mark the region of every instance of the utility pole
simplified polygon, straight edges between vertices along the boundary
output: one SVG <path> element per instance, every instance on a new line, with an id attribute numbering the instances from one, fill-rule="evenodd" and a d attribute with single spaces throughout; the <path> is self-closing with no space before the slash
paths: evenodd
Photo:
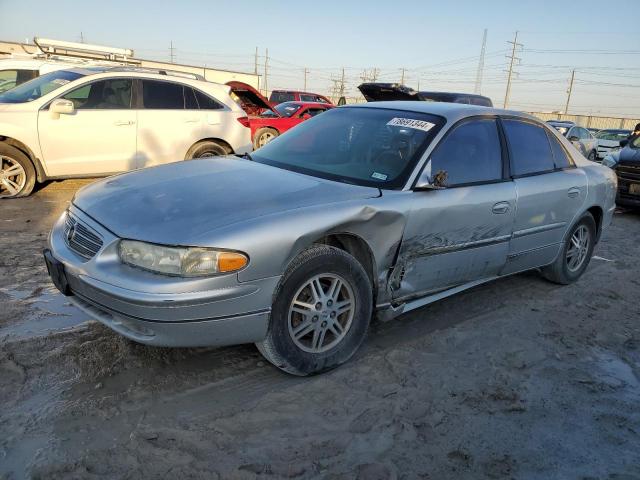
<path id="1" fill-rule="evenodd" d="M 568 112 L 569 105 L 573 87 L 575 74 L 575 69 L 573 69 L 572 72 L 569 87 L 567 91 L 567 98 L 565 106 L 564 113 L 567 114 Z"/>
<path id="2" fill-rule="evenodd" d="M 339 97 L 343 97 L 344 96 L 345 86 L 345 70 L 343 66 L 342 71 L 340 83 Z"/>
<path id="3" fill-rule="evenodd" d="M 481 93 L 481 86 L 483 74 L 486 45 L 487 35 L 487 29 L 484 29 L 483 39 L 482 44 L 478 66 L 475 85 L 474 93 L 479 94 Z"/>
<path id="4" fill-rule="evenodd" d="M 255 49 L 254 64 L 254 74 L 257 75 L 258 75 L 258 48 L 257 45 Z"/>
<path id="5" fill-rule="evenodd" d="M 268 97 L 268 49 L 267 47 L 265 55 L 264 72 L 264 85 L 265 97 Z"/>
<path id="6" fill-rule="evenodd" d="M 371 81 L 374 82 L 376 82 L 378 78 L 379 73 L 379 69 L 374 67 L 372 71 Z"/>
<path id="7" fill-rule="evenodd" d="M 80 35 L 80 43 L 85 43 L 83 32 L 81 30 Z"/>
<path id="8" fill-rule="evenodd" d="M 173 43 L 174 42 L 170 41 L 170 49 L 169 47 L 170 53 L 170 63 L 175 63 L 175 48 L 173 47 Z"/>
<path id="9" fill-rule="evenodd" d="M 515 56 L 517 47 L 522 47 L 522 44 L 517 43 L 518 32 L 516 30 L 514 40 L 513 42 L 506 42 L 512 44 L 512 51 L 510 57 L 509 56 L 506 58 L 510 58 L 510 67 L 509 65 L 507 84 L 504 101 L 503 108 L 507 108 L 510 94 L 513 71 L 514 63 L 521 60 Z"/>
<path id="10" fill-rule="evenodd" d="M 405 73 L 406 69 L 405 68 L 401 68 L 401 77 L 400 84 L 404 84 L 405 78 Z"/>
<path id="11" fill-rule="evenodd" d="M 307 89 L 307 76 L 309 72 L 309 69 L 305 67 L 304 70 L 304 89 L 303 89 L 306 93 Z"/>

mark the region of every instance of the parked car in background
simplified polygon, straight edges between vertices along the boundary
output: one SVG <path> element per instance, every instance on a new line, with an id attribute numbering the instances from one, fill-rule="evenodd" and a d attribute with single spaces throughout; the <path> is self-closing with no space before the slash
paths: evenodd
<path id="1" fill-rule="evenodd" d="M 437 102 L 441 102 L 458 103 L 492 107 L 492 102 L 490 98 L 482 95 L 463 93 L 423 91 L 418 92 L 407 86 L 395 83 L 363 83 L 358 88 L 368 102 L 399 100 Z"/>
<path id="2" fill-rule="evenodd" d="M 93 67 L 58 70 L 41 76 L 0 94 L 0 154 L 2 161 L 0 184 L 0 197 L 16 197 L 28 195 L 36 182 L 59 178 L 99 176 L 198 157 L 250 152 L 252 148 L 247 114 L 229 97 L 229 87 L 205 81 L 194 75 L 133 68 Z"/>
<path id="3" fill-rule="evenodd" d="M 546 122 L 555 128 L 573 144 L 590 161 L 595 161 L 598 159 L 597 150 L 597 143 L 596 139 L 586 128 L 578 126 L 574 122 L 554 120 L 550 120 Z"/>
<path id="4" fill-rule="evenodd" d="M 294 101 L 301 102 L 324 103 L 332 105 L 332 102 L 325 96 L 319 94 L 308 92 L 289 90 L 273 90 L 269 98 L 270 102 L 275 105 L 286 102 Z"/>
<path id="5" fill-rule="evenodd" d="M 618 185 L 616 203 L 622 206 L 640 208 L 640 137 L 635 137 L 630 140 L 624 139 L 620 141 L 620 149 L 612 151 L 604 157 L 602 164 L 613 169 L 617 175 Z"/>
<path id="6" fill-rule="evenodd" d="M 325 103 L 309 102 L 285 102 L 275 106 L 272 110 L 267 112 L 260 117 L 250 117 L 250 123 L 253 141 L 254 149 L 260 148 L 281 134 L 293 127 L 321 113 L 333 108 L 333 105 Z"/>
<path id="7" fill-rule="evenodd" d="M 134 341 L 157 346 L 201 346 L 256 343 L 262 354 L 280 369 L 299 376 L 323 372 L 346 362 L 364 341 L 373 314 L 388 319 L 488 281 L 538 267 L 546 278 L 561 285 L 577 281 L 587 268 L 596 243 L 610 223 L 615 207 L 615 175 L 611 169 L 588 161 L 554 129 L 526 114 L 452 103 L 384 102 L 334 108 L 300 125 L 254 152 L 250 159 L 208 158 L 151 168 L 96 182 L 80 190 L 53 228 L 44 258 L 54 284 L 87 314 Z"/>
<path id="8" fill-rule="evenodd" d="M 631 134 L 631 130 L 619 129 L 606 129 L 598 131 L 595 135 L 597 143 L 597 154 L 599 159 L 604 159 L 604 157 L 612 151 L 620 148 L 620 141 L 625 140 Z"/>
<path id="9" fill-rule="evenodd" d="M 586 129 L 594 135 L 594 136 L 602 129 L 597 128 L 593 128 L 591 127 Z"/>
<path id="10" fill-rule="evenodd" d="M 89 67 L 93 65 L 90 61 L 77 59 L 62 60 L 38 59 L 0 59 L 0 93 L 4 92 L 46 73 L 58 70 L 81 67 Z"/>

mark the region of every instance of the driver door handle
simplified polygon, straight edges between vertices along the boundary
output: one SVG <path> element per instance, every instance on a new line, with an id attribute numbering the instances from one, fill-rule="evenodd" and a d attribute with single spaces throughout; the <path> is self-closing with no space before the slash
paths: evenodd
<path id="1" fill-rule="evenodd" d="M 510 209 L 510 203 L 508 202 L 497 202 L 492 208 L 492 213 L 495 214 L 503 214 L 507 213 Z"/>
<path id="2" fill-rule="evenodd" d="M 580 189 L 577 187 L 571 187 L 567 192 L 568 197 L 574 198 L 580 195 Z"/>

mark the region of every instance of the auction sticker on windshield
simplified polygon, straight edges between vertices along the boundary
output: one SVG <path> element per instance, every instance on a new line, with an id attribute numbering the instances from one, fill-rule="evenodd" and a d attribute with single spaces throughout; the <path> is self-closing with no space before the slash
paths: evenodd
<path id="1" fill-rule="evenodd" d="M 421 130 L 427 132 L 436 125 L 427 121 L 405 118 L 399 118 L 397 117 L 390 120 L 387 124 L 389 126 L 395 126 L 404 127 Z"/>

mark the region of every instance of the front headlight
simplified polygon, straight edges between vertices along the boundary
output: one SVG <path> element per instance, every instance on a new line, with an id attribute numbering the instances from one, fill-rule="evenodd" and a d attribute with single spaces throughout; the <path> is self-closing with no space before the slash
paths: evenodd
<path id="1" fill-rule="evenodd" d="M 195 247 L 171 247 L 130 240 L 121 240 L 118 248 L 121 261 L 127 264 L 157 273 L 175 276 L 191 277 L 211 275 L 221 273 L 228 273 L 242 269 L 248 262 L 248 257 L 242 253 Z"/>

